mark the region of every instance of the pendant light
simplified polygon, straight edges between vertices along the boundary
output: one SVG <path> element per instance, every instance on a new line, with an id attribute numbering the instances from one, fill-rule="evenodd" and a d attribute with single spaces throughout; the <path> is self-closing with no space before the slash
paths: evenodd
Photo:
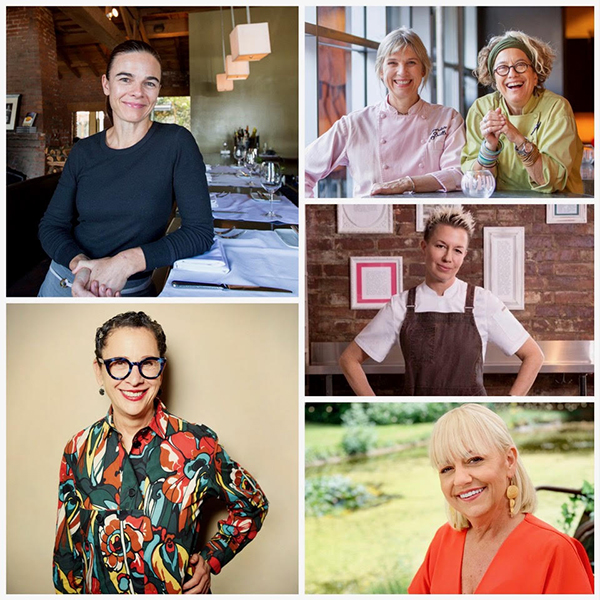
<path id="1" fill-rule="evenodd" d="M 233 30 L 230 34 L 230 43 L 232 60 L 235 62 L 242 61 L 258 61 L 271 53 L 271 49 L 268 24 L 267 22 L 251 24 L 250 19 L 250 8 L 246 7 L 248 24 L 235 26 Z M 231 8 L 232 16 L 233 22 L 233 8 Z"/>
<path id="2" fill-rule="evenodd" d="M 228 80 L 226 73 L 217 74 L 216 78 L 217 90 L 218 92 L 222 92 L 231 91 L 235 88 L 232 80 Z M 222 51 L 224 68 L 226 71 L 225 47 L 224 40 L 223 17 L 222 12 L 222 8 L 220 8 L 222 41 Z"/>
<path id="3" fill-rule="evenodd" d="M 228 80 L 244 80 L 248 78 L 250 73 L 249 62 L 246 60 L 242 60 L 234 61 L 232 55 L 226 55 L 226 74 Z M 235 25 L 233 7 L 231 9 L 232 25 L 232 29 L 235 29 Z"/>

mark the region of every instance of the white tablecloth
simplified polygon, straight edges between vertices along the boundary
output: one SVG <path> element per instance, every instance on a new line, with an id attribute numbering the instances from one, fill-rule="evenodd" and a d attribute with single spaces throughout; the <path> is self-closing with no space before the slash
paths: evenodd
<path id="1" fill-rule="evenodd" d="M 281 217 L 271 218 L 264 215 L 269 209 L 269 202 L 265 200 L 257 200 L 246 194 L 231 193 L 220 198 L 218 193 L 213 192 L 211 195 L 211 201 L 214 218 L 245 221 L 266 222 L 279 222 L 287 224 L 298 224 L 298 207 L 293 204 L 290 200 L 284 197 L 275 195 L 275 199 L 280 201 L 273 201 L 273 210 Z M 220 212 L 220 209 L 226 212 Z M 215 208 L 215 201 L 217 205 Z"/>
<path id="2" fill-rule="evenodd" d="M 245 230 L 242 235 L 234 239 L 221 238 L 222 244 L 232 271 L 227 274 L 221 274 L 208 271 L 191 271 L 171 268 L 165 287 L 158 297 L 203 297 L 222 298 L 237 297 L 241 298 L 261 297 L 293 298 L 298 296 L 298 248 L 292 248 L 285 244 L 276 231 Z M 292 290 L 292 294 L 272 292 L 240 291 L 216 289 L 173 288 L 172 280 L 264 286 L 281 288 Z"/>
<path id="3" fill-rule="evenodd" d="M 244 187 L 261 188 L 260 178 L 259 175 L 250 175 L 248 168 L 245 166 L 240 167 L 227 165 L 207 165 L 207 180 L 210 187 Z"/>

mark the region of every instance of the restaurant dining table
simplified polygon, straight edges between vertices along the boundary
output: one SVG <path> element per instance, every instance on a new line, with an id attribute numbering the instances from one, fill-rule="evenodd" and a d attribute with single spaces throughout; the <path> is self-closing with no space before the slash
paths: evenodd
<path id="1" fill-rule="evenodd" d="M 254 297 L 289 298 L 297 299 L 299 286 L 298 271 L 298 233 L 295 227 L 262 230 L 237 228 L 218 231 L 213 247 L 209 253 L 194 258 L 176 262 L 169 272 L 164 287 L 158 297 L 176 297 L 245 298 Z M 214 258 L 220 253 L 225 264 Z M 259 288 L 276 288 L 269 290 Z"/>

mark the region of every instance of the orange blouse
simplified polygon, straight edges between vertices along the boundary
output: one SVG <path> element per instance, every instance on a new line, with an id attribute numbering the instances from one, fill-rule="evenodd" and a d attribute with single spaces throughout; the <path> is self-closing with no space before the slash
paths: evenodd
<path id="1" fill-rule="evenodd" d="M 482 594 L 593 594 L 593 574 L 585 551 L 580 542 L 564 534 L 530 514 L 526 514 L 525 519 L 514 529 L 503 543 L 486 571 L 474 593 Z M 467 529 L 456 531 L 449 524 L 445 524 L 437 532 L 429 548 L 424 561 L 409 587 L 407 592 L 415 594 L 461 594 L 462 561 Z"/>

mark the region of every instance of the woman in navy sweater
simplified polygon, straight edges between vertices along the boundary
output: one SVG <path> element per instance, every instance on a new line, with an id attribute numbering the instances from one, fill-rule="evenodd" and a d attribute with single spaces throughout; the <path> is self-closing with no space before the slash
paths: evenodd
<path id="1" fill-rule="evenodd" d="M 53 260 L 38 296 L 83 296 L 154 295 L 150 274 L 154 268 L 173 264 L 175 260 L 203 253 L 211 247 L 213 236 L 212 215 L 203 159 L 191 132 L 179 126 L 152 122 L 150 116 L 158 97 L 161 80 L 160 58 L 152 47 L 142 42 L 130 40 L 116 46 L 111 55 L 101 84 L 107 99 L 107 112 L 113 124 L 109 129 L 80 141 L 73 147 L 54 195 L 40 224 L 39 235 L 43 248 Z M 165 237 L 165 233 L 175 201 L 182 221 L 181 229 Z"/>

